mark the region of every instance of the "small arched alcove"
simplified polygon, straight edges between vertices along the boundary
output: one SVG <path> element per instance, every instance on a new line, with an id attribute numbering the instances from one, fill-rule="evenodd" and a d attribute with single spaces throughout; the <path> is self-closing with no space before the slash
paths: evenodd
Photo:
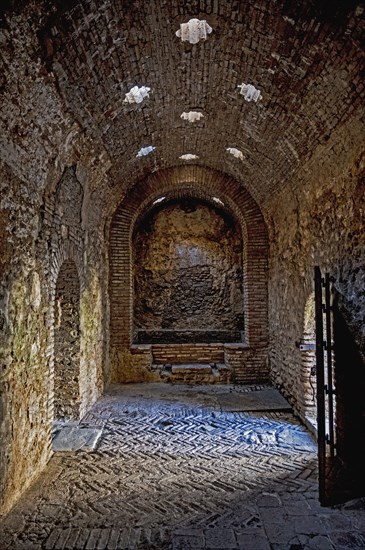
<path id="1" fill-rule="evenodd" d="M 157 204 L 137 221 L 132 240 L 133 260 L 133 304 L 133 339 L 136 344 L 153 343 L 241 342 L 243 329 L 243 254 L 242 233 L 239 223 L 226 210 L 207 201 L 192 197 L 185 197 L 163 201 Z"/>
<path id="2" fill-rule="evenodd" d="M 80 367 L 80 284 L 76 266 L 73 260 L 65 260 L 62 264 L 57 279 L 55 295 L 55 304 L 54 359 L 54 418 L 63 420 L 78 419 L 80 412 L 80 391 L 79 387 Z"/>

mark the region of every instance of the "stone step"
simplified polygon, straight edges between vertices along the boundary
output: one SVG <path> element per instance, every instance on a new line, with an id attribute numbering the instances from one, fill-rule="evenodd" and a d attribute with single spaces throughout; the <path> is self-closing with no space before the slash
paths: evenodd
<path id="1" fill-rule="evenodd" d="M 153 363 L 158 364 L 180 364 L 184 365 L 191 364 L 201 364 L 224 363 L 224 345 L 220 343 L 216 344 L 153 344 L 152 347 Z"/>
<path id="2" fill-rule="evenodd" d="M 212 372 L 212 366 L 207 364 L 188 364 L 184 365 L 173 365 L 171 366 L 171 370 L 172 374 L 207 374 L 211 374 Z"/>
<path id="3" fill-rule="evenodd" d="M 160 371 L 161 379 L 167 382 L 175 383 L 196 384 L 221 384 L 230 383 L 231 369 L 223 363 L 200 364 L 196 363 L 188 363 L 186 364 L 176 364 L 154 365 L 154 369 Z"/>

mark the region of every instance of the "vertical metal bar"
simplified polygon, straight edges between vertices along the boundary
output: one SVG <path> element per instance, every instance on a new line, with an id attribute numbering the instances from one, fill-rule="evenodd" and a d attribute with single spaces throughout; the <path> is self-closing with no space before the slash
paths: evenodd
<path id="1" fill-rule="evenodd" d="M 327 272 L 325 275 L 325 293 L 326 315 L 326 340 L 327 344 L 326 348 L 327 360 L 327 370 L 328 404 L 329 434 L 330 454 L 332 460 L 335 453 L 334 430 L 334 419 L 333 396 L 333 379 L 332 356 L 332 337 L 331 314 L 330 281 L 330 277 Z"/>
<path id="2" fill-rule="evenodd" d="M 315 307 L 316 329 L 316 366 L 317 388 L 317 426 L 318 448 L 319 485 L 319 497 L 321 504 L 324 504 L 326 499 L 325 488 L 326 460 L 325 422 L 325 407 L 324 384 L 324 363 L 323 340 L 323 321 L 322 298 L 322 278 L 320 269 L 317 265 L 315 268 Z"/>

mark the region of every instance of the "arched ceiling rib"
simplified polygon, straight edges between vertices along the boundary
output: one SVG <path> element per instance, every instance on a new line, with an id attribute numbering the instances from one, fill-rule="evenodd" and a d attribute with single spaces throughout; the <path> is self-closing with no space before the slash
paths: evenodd
<path id="1" fill-rule="evenodd" d="M 337 0 L 331 3 L 314 1 L 223 1 L 211 0 L 186 2 L 161 0 L 138 1 L 104 0 L 83 0 L 64 4 L 62 9 L 48 12 L 44 3 L 39 32 L 43 59 L 55 78 L 59 93 L 68 109 L 88 135 L 103 143 L 111 161 L 111 177 L 129 185 L 150 172 L 190 162 L 225 172 L 243 184 L 261 205 L 291 178 L 300 164 L 306 161 L 318 145 L 328 140 L 333 130 L 353 116 L 358 116 L 365 95 L 361 74 L 364 67 L 364 54 L 360 44 L 364 29 L 363 5 L 348 2 L 345 10 Z M 181 24 L 194 17 L 207 21 L 213 30 L 206 40 L 194 45 L 181 41 L 175 34 Z M 151 90 L 140 104 L 125 103 L 126 95 L 135 86 L 148 86 Z M 238 87 L 242 83 L 254 85 L 262 94 L 262 100 L 256 103 L 245 100 Z M 192 123 L 181 118 L 181 114 L 192 110 L 202 112 L 204 117 Z M 157 147 L 150 155 L 137 157 L 138 150 L 150 146 Z M 226 148 L 235 148 L 242 152 L 243 159 L 229 154 Z M 187 161 L 179 157 L 188 154 L 198 155 L 197 159 Z"/>

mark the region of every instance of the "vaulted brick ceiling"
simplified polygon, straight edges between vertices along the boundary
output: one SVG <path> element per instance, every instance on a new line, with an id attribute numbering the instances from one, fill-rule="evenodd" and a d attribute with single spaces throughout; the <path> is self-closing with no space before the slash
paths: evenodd
<path id="1" fill-rule="evenodd" d="M 152 0 L 146 1 L 84 0 L 65 3 L 57 10 L 43 3 L 39 13 L 39 53 L 49 72 L 53 73 L 59 93 L 68 109 L 92 139 L 103 143 L 111 161 L 111 178 L 126 186 L 152 171 L 188 162 L 178 158 L 184 154 L 196 154 L 199 158 L 192 162 L 228 173 L 244 185 L 262 206 L 269 197 L 292 177 L 299 165 L 307 160 L 318 145 L 327 141 L 332 132 L 353 117 L 361 117 L 365 92 L 361 73 L 364 67 L 364 55 L 360 41 L 364 34 L 363 6 L 354 3 L 287 0 L 191 1 Z M 194 45 L 182 41 L 174 33 L 192 17 L 207 21 L 213 30 L 206 40 Z M 150 95 L 141 104 L 124 104 L 125 95 L 135 85 L 151 87 Z M 241 83 L 252 84 L 263 93 L 258 103 L 245 101 L 238 87 Z M 180 114 L 196 109 L 205 115 L 193 124 L 181 119 Z M 136 158 L 139 148 L 154 145 L 157 149 L 146 157 Z M 230 147 L 242 150 L 243 159 L 236 158 L 226 150 Z"/>

